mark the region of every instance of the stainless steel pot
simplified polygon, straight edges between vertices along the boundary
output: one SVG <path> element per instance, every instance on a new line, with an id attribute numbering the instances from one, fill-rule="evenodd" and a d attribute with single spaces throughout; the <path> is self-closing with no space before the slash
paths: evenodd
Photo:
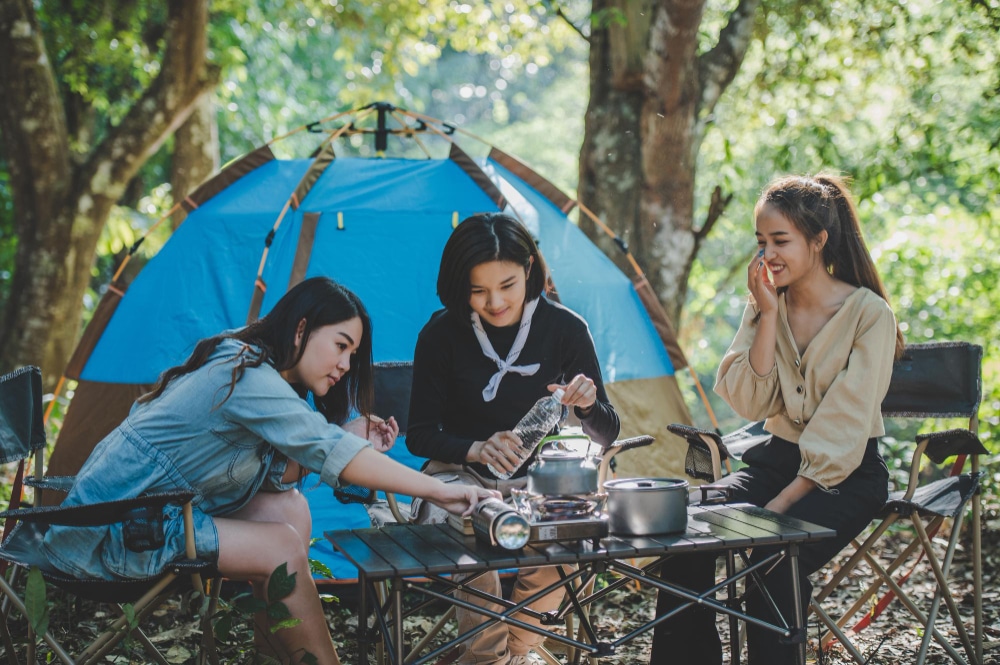
<path id="1" fill-rule="evenodd" d="M 639 536 L 682 532 L 686 530 L 688 493 L 689 483 L 682 479 L 660 478 L 625 478 L 604 482 L 604 488 L 608 496 L 607 505 L 610 533 L 620 535 Z"/>

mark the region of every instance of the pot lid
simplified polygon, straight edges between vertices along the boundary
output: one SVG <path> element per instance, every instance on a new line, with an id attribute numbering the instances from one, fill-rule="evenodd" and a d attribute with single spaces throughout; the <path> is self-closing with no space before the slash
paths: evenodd
<path id="1" fill-rule="evenodd" d="M 626 478 L 610 480 L 604 483 L 604 487 L 607 492 L 624 490 L 633 491 L 653 491 L 673 488 L 674 489 L 687 488 L 689 484 L 687 480 L 682 479 L 662 478 Z"/>
<path id="2" fill-rule="evenodd" d="M 547 461 L 572 460 L 581 460 L 585 458 L 586 454 L 582 452 L 574 450 L 557 448 L 543 448 L 536 456 Z"/>

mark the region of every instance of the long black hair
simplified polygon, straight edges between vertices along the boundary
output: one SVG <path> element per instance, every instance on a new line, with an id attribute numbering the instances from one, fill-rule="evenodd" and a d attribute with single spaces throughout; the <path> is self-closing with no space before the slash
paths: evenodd
<path id="1" fill-rule="evenodd" d="M 302 357 L 307 342 L 313 330 L 359 317 L 363 328 L 363 333 L 348 373 L 322 397 L 314 396 L 315 406 L 330 422 L 341 424 L 346 421 L 353 407 L 366 416 L 371 415 L 374 404 L 374 388 L 372 350 L 372 328 L 370 318 L 360 299 L 351 291 L 326 277 L 314 277 L 301 282 L 288 291 L 267 315 L 241 329 L 220 334 L 200 341 L 188 359 L 181 365 L 166 370 L 150 392 L 140 398 L 139 402 L 148 402 L 159 397 L 173 379 L 192 372 L 204 365 L 222 340 L 235 339 L 245 344 L 234 365 L 227 393 L 222 402 L 229 398 L 246 368 L 258 367 L 266 362 L 280 372 L 294 367 Z M 301 342 L 296 349 L 295 341 L 300 322 L 305 322 Z"/>
<path id="2" fill-rule="evenodd" d="M 483 263 L 495 261 L 511 262 L 523 267 L 527 273 L 526 284 L 526 301 L 535 300 L 546 290 L 548 282 L 548 269 L 534 240 L 526 228 L 514 218 L 502 213 L 482 213 L 468 217 L 456 227 L 446 244 L 442 254 L 437 281 L 437 293 L 443 305 L 465 322 L 470 322 L 471 308 L 469 304 L 471 292 L 470 274 L 473 268 Z"/>
<path id="3" fill-rule="evenodd" d="M 822 260 L 829 273 L 837 279 L 857 287 L 865 287 L 889 302 L 885 288 L 864 240 L 857 212 L 845 180 L 837 175 L 822 173 L 813 177 L 801 176 L 787 176 L 776 179 L 762 193 L 755 207 L 755 219 L 764 206 L 771 206 L 791 221 L 810 243 L 823 232 L 827 231 L 827 239 L 822 249 Z M 902 357 L 905 345 L 902 333 L 897 326 L 896 343 L 896 359 Z"/>

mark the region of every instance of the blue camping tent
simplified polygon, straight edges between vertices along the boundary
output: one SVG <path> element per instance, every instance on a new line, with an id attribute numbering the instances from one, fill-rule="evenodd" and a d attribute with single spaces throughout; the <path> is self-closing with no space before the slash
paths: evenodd
<path id="1" fill-rule="evenodd" d="M 452 143 L 448 157 L 421 159 L 336 157 L 328 146 L 309 159 L 277 159 L 266 146 L 230 165 L 184 200 L 190 214 L 130 285 L 116 281 L 105 296 L 66 373 L 80 381 L 49 467 L 51 473 L 73 473 L 98 440 L 121 420 L 132 401 L 167 368 L 182 363 L 198 340 L 266 313 L 290 286 L 307 277 L 326 274 L 357 292 L 372 315 L 375 362 L 411 360 L 417 334 L 432 312 L 441 307 L 435 293 L 436 272 L 442 249 L 455 224 L 475 212 L 504 210 L 519 217 L 536 237 L 548 263 L 560 300 L 588 320 L 611 395 L 622 414 L 626 434 L 663 430 L 669 422 L 690 422 L 672 374 L 675 367 L 633 283 L 564 214 L 570 201 L 519 161 L 494 148 L 486 158 L 473 159 Z M 368 518 L 363 506 L 342 504 L 309 477 L 305 484 L 317 537 L 326 529 L 367 526 Z M 339 578 L 354 578 L 354 570 L 321 539 L 313 554 Z M 389 454 L 416 469 L 424 461 L 410 456 L 401 441 Z M 637 407 L 637 422 L 629 423 L 630 407 L 640 394 L 654 401 Z M 615 394 L 632 384 L 632 394 Z"/>

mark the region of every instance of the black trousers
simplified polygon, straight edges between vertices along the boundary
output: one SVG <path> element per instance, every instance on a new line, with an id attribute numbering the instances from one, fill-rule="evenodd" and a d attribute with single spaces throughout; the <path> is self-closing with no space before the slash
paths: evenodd
<path id="1" fill-rule="evenodd" d="M 886 501 L 888 490 L 888 470 L 877 449 L 877 440 L 873 438 L 869 442 L 861 465 L 844 481 L 830 491 L 813 490 L 788 510 L 787 515 L 834 529 L 837 537 L 800 545 L 798 559 L 802 608 L 807 608 L 813 588 L 807 577 L 825 565 L 869 524 Z M 650 665 L 716 665 L 722 662 L 722 646 L 715 624 L 715 611 L 693 605 L 659 626 L 654 631 Z M 801 459 L 798 445 L 776 437 L 746 451 L 742 460 L 749 466 L 718 481 L 733 488 L 731 502 L 743 502 L 763 506 L 780 493 L 797 475 Z M 716 556 L 694 553 L 675 556 L 663 565 L 660 574 L 662 580 L 701 592 L 715 584 Z M 795 662 L 795 646 L 781 643 L 779 633 L 748 624 L 747 635 L 750 665 L 778 665 Z M 789 564 L 786 558 L 766 574 L 765 585 L 783 615 L 789 621 L 794 615 L 794 601 Z M 774 624 L 773 615 L 760 592 L 750 592 L 747 597 L 747 613 Z M 686 601 L 661 591 L 657 600 L 657 615 L 662 615 Z M 774 548 L 754 548 L 750 560 L 756 562 L 774 553 Z"/>

